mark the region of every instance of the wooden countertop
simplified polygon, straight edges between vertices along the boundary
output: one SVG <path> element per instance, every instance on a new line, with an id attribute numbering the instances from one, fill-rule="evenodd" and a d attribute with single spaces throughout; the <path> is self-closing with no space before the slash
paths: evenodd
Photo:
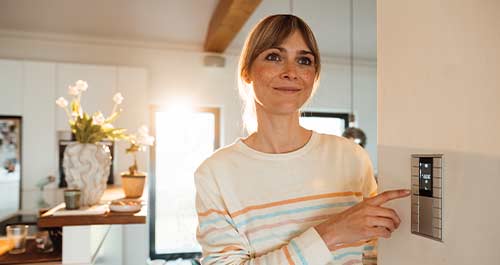
<path id="1" fill-rule="evenodd" d="M 28 239 L 26 242 L 26 252 L 21 254 L 11 254 L 7 253 L 0 256 L 0 265 L 15 264 L 19 264 L 34 263 L 38 264 L 40 263 L 48 265 L 51 264 L 61 264 L 60 261 L 62 261 L 62 252 L 60 244 L 54 244 L 54 251 L 47 253 L 39 253 L 36 248 L 36 244 L 34 239 Z M 45 263 L 50 262 L 52 263 Z"/>
<path id="2" fill-rule="evenodd" d="M 111 224 L 145 224 L 147 215 L 147 205 L 143 205 L 140 211 L 135 213 L 125 213 L 108 211 L 107 213 L 100 215 L 78 215 L 56 216 L 51 215 L 56 211 L 64 206 L 64 204 L 60 204 L 41 215 L 38 220 L 38 227 L 51 227 L 74 226 L 88 225 Z M 101 203 L 106 203 L 116 199 L 125 198 L 121 187 L 115 186 L 110 186 L 105 192 L 101 199 Z M 144 194 L 140 199 L 147 202 L 147 194 Z"/>

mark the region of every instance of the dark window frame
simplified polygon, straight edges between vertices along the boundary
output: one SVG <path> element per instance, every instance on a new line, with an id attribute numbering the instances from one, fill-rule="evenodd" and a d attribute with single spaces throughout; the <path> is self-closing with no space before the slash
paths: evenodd
<path id="1" fill-rule="evenodd" d="M 155 166 L 156 160 L 155 153 L 156 155 L 156 145 L 153 145 L 150 149 L 150 174 L 148 191 L 149 189 L 149 212 L 148 216 L 149 222 L 149 255 L 150 259 L 175 260 L 179 258 L 184 259 L 191 259 L 193 264 L 199 264 L 198 261 L 202 254 L 201 252 L 195 252 L 173 253 L 166 254 L 162 253 L 157 253 L 155 248 L 156 230 L 155 226 L 156 222 L 156 215 L 155 211 L 156 207 L 156 196 L 155 192 L 156 182 L 156 170 Z M 193 110 L 196 112 L 201 112 L 212 113 L 214 116 L 214 151 L 220 147 L 220 139 L 221 109 L 218 107 L 200 107 Z M 165 109 L 155 105 L 152 105 L 150 110 L 151 128 L 152 135 L 156 138 L 156 134 L 155 113 Z"/>

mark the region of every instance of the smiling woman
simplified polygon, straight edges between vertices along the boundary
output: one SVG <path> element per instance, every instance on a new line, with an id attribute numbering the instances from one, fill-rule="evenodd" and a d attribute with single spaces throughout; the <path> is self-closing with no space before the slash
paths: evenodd
<path id="1" fill-rule="evenodd" d="M 293 95 L 296 99 L 295 105 L 300 104 L 300 108 L 310 96 L 319 83 L 319 75 L 321 67 L 319 50 L 314 35 L 309 27 L 301 20 L 293 16 L 283 16 L 282 19 L 271 19 L 263 20 L 260 28 L 255 28 L 245 42 L 239 65 L 239 91 L 244 103 L 243 123 L 249 134 L 257 130 L 256 98 L 261 104 L 267 93 L 277 93 Z M 270 86 L 274 89 L 270 91 L 263 90 L 263 86 Z"/>
<path id="2" fill-rule="evenodd" d="M 246 82 L 252 84 L 258 108 L 262 107 L 266 108 L 273 113 L 287 113 L 292 112 L 298 109 L 305 103 L 312 93 L 312 88 L 315 81 L 315 76 L 316 70 L 314 66 L 314 56 L 305 43 L 300 33 L 295 32 L 277 47 L 272 47 L 259 54 L 248 72 L 245 76 Z"/>
<path id="3" fill-rule="evenodd" d="M 365 150 L 347 139 L 305 129 L 299 124 L 300 109 L 311 97 L 317 86 L 320 74 L 320 56 L 313 33 L 303 20 L 293 15 L 275 15 L 266 18 L 257 24 L 248 37 L 241 56 L 239 65 L 240 91 L 246 107 L 244 120 L 249 136 L 238 140 L 214 153 L 199 166 L 195 174 L 196 195 L 196 206 L 199 220 L 197 238 L 202 248 L 204 264 L 361 264 L 369 258 L 376 259 L 375 238 L 388 237 L 399 226 L 400 220 L 395 211 L 380 206 L 387 201 L 409 195 L 404 191 L 389 191 L 378 195 L 371 162 Z"/>

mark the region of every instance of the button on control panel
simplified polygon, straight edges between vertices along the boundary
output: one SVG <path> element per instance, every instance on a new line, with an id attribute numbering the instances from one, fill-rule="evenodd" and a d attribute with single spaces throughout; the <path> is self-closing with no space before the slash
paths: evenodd
<path id="1" fill-rule="evenodd" d="M 429 155 L 417 154 L 411 155 L 411 189 L 412 193 L 411 198 L 411 233 L 442 241 L 442 227 L 443 171 L 442 173 L 443 158 L 443 154 L 433 154 Z"/>

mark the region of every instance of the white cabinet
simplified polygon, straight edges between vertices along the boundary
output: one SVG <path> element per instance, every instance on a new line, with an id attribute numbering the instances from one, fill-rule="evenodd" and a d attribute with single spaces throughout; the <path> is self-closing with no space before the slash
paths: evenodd
<path id="1" fill-rule="evenodd" d="M 0 60 L 0 115 L 22 115 L 23 88 L 23 61 L 5 60 Z"/>
<path id="2" fill-rule="evenodd" d="M 55 175 L 57 171 L 56 136 L 54 131 L 55 125 L 55 117 L 54 112 L 56 108 L 55 101 L 55 63 L 29 62 L 23 62 L 24 68 L 24 82 L 22 103 L 23 129 L 23 169 L 22 176 L 23 190 L 35 189 L 37 181 L 50 175 Z M 27 198 L 24 201 L 29 204 L 30 200 Z M 29 205 L 22 205 L 24 207 Z"/>
<path id="3" fill-rule="evenodd" d="M 16 179 L 1 179 L 0 182 L 0 219 L 10 215 L 18 210 L 19 206 L 19 198 L 18 194 L 19 188 L 19 181 Z M 13 191 L 17 191 L 14 194 Z"/>
<path id="4" fill-rule="evenodd" d="M 123 264 L 123 257 L 122 236 L 123 225 L 88 225 L 84 226 L 63 226 L 63 233 L 62 264 L 67 265 L 75 264 L 82 265 L 114 265 Z"/>

